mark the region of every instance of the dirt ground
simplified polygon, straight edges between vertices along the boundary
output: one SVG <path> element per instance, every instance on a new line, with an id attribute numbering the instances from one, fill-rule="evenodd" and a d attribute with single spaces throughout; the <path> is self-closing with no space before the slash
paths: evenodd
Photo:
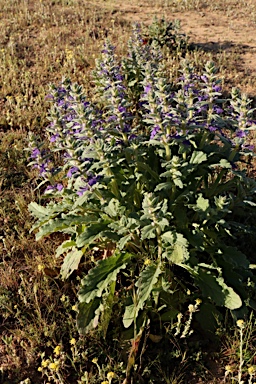
<path id="1" fill-rule="evenodd" d="M 201 5 L 200 10 L 180 11 L 172 12 L 171 7 L 165 7 L 164 14 L 160 11 L 158 7 L 152 7 L 152 3 L 147 6 L 145 1 L 144 5 L 128 5 L 120 1 L 116 1 L 116 7 L 122 15 L 124 19 L 147 23 L 150 23 L 156 14 L 159 18 L 163 16 L 169 20 L 179 19 L 181 26 L 181 32 L 185 32 L 191 42 L 206 51 L 227 53 L 227 59 L 230 57 L 236 62 L 236 66 L 238 81 L 241 85 L 241 89 L 249 95 L 255 96 L 256 72 L 256 0 L 246 1 L 239 1 L 234 4 L 233 1 L 223 0 L 219 10 L 212 10 L 210 6 L 206 4 L 204 9 L 203 3 L 208 3 L 201 0 Z"/>

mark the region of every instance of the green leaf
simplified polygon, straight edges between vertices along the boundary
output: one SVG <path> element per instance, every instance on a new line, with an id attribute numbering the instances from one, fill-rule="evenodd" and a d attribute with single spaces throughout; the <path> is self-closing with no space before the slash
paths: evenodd
<path id="1" fill-rule="evenodd" d="M 176 242 L 173 248 L 173 250 L 168 257 L 169 261 L 173 263 L 174 264 L 179 265 L 185 262 L 189 257 L 189 253 L 187 249 L 184 245 L 177 242 Z"/>
<path id="2" fill-rule="evenodd" d="M 64 218 L 58 219 L 53 219 L 49 220 L 46 224 L 43 224 L 36 236 L 36 240 L 38 240 L 45 236 L 49 235 L 49 234 L 57 232 L 61 232 L 66 229 L 70 229 L 75 226 L 83 224 L 90 223 L 95 220 L 95 217 L 89 216 L 85 216 L 79 217 L 77 214 L 76 216 L 72 216 Z"/>
<path id="3" fill-rule="evenodd" d="M 129 328 L 130 327 L 132 323 L 136 321 L 136 318 L 138 314 L 138 308 L 136 308 L 134 304 L 132 304 L 125 307 L 125 310 L 123 318 L 123 324 L 125 328 Z"/>
<path id="4" fill-rule="evenodd" d="M 93 243 L 94 241 L 95 240 L 101 236 L 102 232 L 103 231 L 107 229 L 109 222 L 102 222 L 98 223 L 93 223 L 84 230 L 82 234 L 77 237 L 76 242 L 78 248 L 80 248 L 84 246 L 85 245 Z"/>
<path id="5" fill-rule="evenodd" d="M 119 209 L 119 201 L 116 199 L 111 199 L 107 207 L 104 208 L 104 211 L 111 217 L 116 217 L 118 213 Z"/>
<path id="6" fill-rule="evenodd" d="M 209 207 L 209 200 L 202 197 L 202 195 L 201 193 L 197 200 L 197 207 L 199 210 L 206 211 Z"/>
<path id="7" fill-rule="evenodd" d="M 145 303 L 149 297 L 154 287 L 158 280 L 158 278 L 162 272 L 161 269 L 160 264 L 151 264 L 153 265 L 148 265 L 142 272 L 136 284 L 135 284 L 138 288 L 138 299 L 137 308 L 139 309 L 143 309 Z"/>
<path id="8" fill-rule="evenodd" d="M 65 252 L 67 252 L 67 250 L 75 246 L 76 245 L 75 241 L 71 240 L 67 240 L 63 242 L 56 250 L 56 257 L 58 257 L 64 253 Z"/>
<path id="9" fill-rule="evenodd" d="M 84 335 L 94 328 L 98 325 L 98 321 L 99 315 L 95 313 L 96 311 L 99 307 L 102 301 L 98 298 L 93 298 L 95 299 L 89 302 L 90 303 L 83 302 L 79 304 L 78 308 L 77 325 L 79 333 Z"/>
<path id="10" fill-rule="evenodd" d="M 62 279 L 66 279 L 71 275 L 74 270 L 77 270 L 84 252 L 80 251 L 82 250 L 78 250 L 75 248 L 73 248 L 66 256 L 61 267 L 61 271 L 60 272 Z"/>
<path id="11" fill-rule="evenodd" d="M 230 287 L 225 283 L 223 278 L 219 277 L 217 280 L 220 285 L 223 289 L 225 296 L 225 305 L 228 309 L 232 310 L 240 308 L 242 305 L 242 301 L 239 295 Z"/>
<path id="12" fill-rule="evenodd" d="M 50 208 L 44 207 L 40 205 L 35 202 L 31 202 L 28 206 L 29 210 L 33 215 L 33 216 L 38 218 L 41 219 L 46 217 L 49 216 L 49 209 Z"/>
<path id="13" fill-rule="evenodd" d="M 110 320 L 111 320 L 112 311 L 114 302 L 115 294 L 116 281 L 113 281 L 109 286 L 109 288 L 105 295 L 104 294 L 103 305 L 103 309 L 101 317 L 101 325 L 105 339 L 106 337 L 108 328 Z"/>
<path id="14" fill-rule="evenodd" d="M 200 151 L 194 151 L 191 156 L 189 163 L 192 164 L 200 164 L 205 161 L 207 160 L 207 156 L 204 152 Z"/>
<path id="15" fill-rule="evenodd" d="M 118 243 L 118 247 L 121 251 L 125 246 L 131 239 L 132 237 L 132 234 L 129 234 L 125 236 L 120 239 Z"/>
<path id="16" fill-rule="evenodd" d="M 189 253 L 187 249 L 188 247 L 188 242 L 186 238 L 181 234 L 169 231 L 168 231 L 162 235 L 162 239 L 168 244 L 168 242 L 171 246 L 172 247 L 167 247 L 166 251 L 164 252 L 164 256 L 172 263 L 179 265 L 185 262 L 189 257 Z"/>
<path id="17" fill-rule="evenodd" d="M 141 230 L 141 240 L 147 239 L 151 239 L 156 237 L 156 228 L 150 224 L 151 225 L 144 226 Z"/>
<path id="18" fill-rule="evenodd" d="M 212 299 L 216 304 L 220 306 L 224 306 L 232 310 L 241 307 L 242 303 L 240 296 L 234 292 L 234 290 L 225 283 L 223 277 L 217 277 L 210 271 L 204 271 L 200 269 L 198 272 L 198 282 L 204 296 Z"/>
<path id="19" fill-rule="evenodd" d="M 127 263 L 134 255 L 127 253 L 119 253 L 105 259 L 98 261 L 97 265 L 89 271 L 88 275 L 81 281 L 82 285 L 79 291 L 78 296 L 80 302 L 89 302 L 96 297 L 101 297 L 103 292 L 108 286 L 111 282 L 116 280 L 117 275 L 121 269 L 125 268 Z"/>

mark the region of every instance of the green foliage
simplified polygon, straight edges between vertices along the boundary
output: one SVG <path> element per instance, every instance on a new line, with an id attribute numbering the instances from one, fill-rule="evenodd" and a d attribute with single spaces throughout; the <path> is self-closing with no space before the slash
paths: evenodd
<path id="1" fill-rule="evenodd" d="M 242 253 L 242 247 L 236 246 L 235 241 L 241 232 L 254 235 L 256 230 L 239 216 L 239 211 L 251 218 L 255 218 L 255 181 L 248 178 L 243 166 L 251 152 L 244 139 L 252 128 L 250 120 L 253 110 L 248 109 L 243 126 L 239 123 L 245 102 L 237 103 L 239 97 L 236 92 L 231 101 L 222 99 L 214 65 L 208 61 L 203 75 L 195 74 L 191 65 L 185 61 L 182 76 L 174 87 L 170 83 L 160 59 L 161 53 L 159 46 L 144 46 L 137 29 L 134 47 L 129 43 L 130 55 L 119 64 L 110 41 L 106 43 L 95 73 L 97 101 L 89 102 L 80 87 L 65 80 L 59 88 L 53 87 L 54 104 L 51 110 L 52 123 L 48 130 L 50 140 L 49 149 L 54 154 L 59 153 L 59 171 L 53 172 L 49 167 L 50 153 L 37 159 L 37 148 L 32 147 L 33 163 L 41 169 L 41 174 L 52 187 L 45 192 L 46 205 L 30 204 L 30 211 L 38 219 L 32 230 L 38 229 L 37 240 L 57 231 L 70 236 L 57 250 L 57 255 L 66 254 L 61 269 L 62 278 L 70 278 L 79 267 L 83 257 L 84 274 L 78 296 L 79 308 L 77 323 L 80 333 L 85 334 L 99 326 L 105 338 L 112 322 L 118 321 L 121 337 L 139 339 L 146 326 L 155 327 L 161 332 L 163 322 L 175 322 L 175 318 L 189 306 L 190 316 L 181 337 L 188 335 L 193 314 L 198 309 L 190 302 L 200 298 L 204 302 L 201 309 L 216 314 L 225 309 L 245 314 L 255 297 L 251 288 L 255 281 L 255 275 L 250 267 L 252 255 Z M 86 267 L 87 258 L 95 248 L 99 252 L 93 268 Z M 127 378 L 131 373 L 137 351 L 134 345 L 127 366 Z M 202 328 L 206 328 L 202 314 L 198 318 Z M 114 307 L 118 309 L 118 319 L 113 318 Z M 139 59 L 138 46 L 142 51 Z"/>

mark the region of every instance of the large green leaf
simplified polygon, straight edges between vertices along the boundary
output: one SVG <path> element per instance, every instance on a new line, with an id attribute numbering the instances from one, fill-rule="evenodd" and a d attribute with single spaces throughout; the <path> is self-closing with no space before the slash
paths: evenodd
<path id="1" fill-rule="evenodd" d="M 205 161 L 207 160 L 207 156 L 204 152 L 200 151 L 194 151 L 192 154 L 191 158 L 190 159 L 190 164 L 200 164 Z"/>
<path id="2" fill-rule="evenodd" d="M 85 334 L 94 328 L 98 325 L 98 321 L 99 315 L 95 313 L 99 307 L 102 301 L 98 298 L 94 298 L 94 300 L 93 300 L 88 303 L 83 302 L 79 304 L 78 309 L 77 324 L 78 330 L 81 334 Z"/>
<path id="3" fill-rule="evenodd" d="M 109 323 L 111 319 L 112 311 L 114 302 L 115 294 L 116 281 L 112 281 L 103 299 L 103 308 L 101 316 L 101 327 L 103 331 L 104 337 L 106 337 L 109 324 Z"/>
<path id="4" fill-rule="evenodd" d="M 125 328 L 129 328 L 133 322 L 135 322 L 139 311 L 137 307 L 136 307 L 134 303 L 125 307 L 125 310 L 123 318 L 123 324 Z"/>
<path id="5" fill-rule="evenodd" d="M 207 271 L 199 269 L 198 274 L 198 278 L 197 280 L 204 296 L 212 299 L 216 304 L 220 306 L 224 306 L 232 310 L 241 307 L 242 303 L 240 296 L 236 294 L 234 290 L 225 283 L 223 278 L 215 276 L 212 271 Z"/>
<path id="6" fill-rule="evenodd" d="M 138 301 L 137 305 L 138 309 L 143 309 L 145 303 L 149 297 L 154 287 L 157 282 L 159 277 L 162 272 L 160 265 L 161 264 L 151 264 L 153 265 L 148 265 L 142 272 L 136 284 L 138 288 Z"/>
<path id="7" fill-rule="evenodd" d="M 67 216 L 66 218 L 56 219 L 51 219 L 40 228 L 38 233 L 37 233 L 36 237 L 37 241 L 43 237 L 55 232 L 60 232 L 64 230 L 69 228 L 74 227 L 77 225 L 90 223 L 95 220 L 95 217 L 89 216 L 83 216 L 81 217 L 77 215 L 73 215 L 75 216 Z"/>
<path id="8" fill-rule="evenodd" d="M 130 305 L 126 306 L 125 311 L 123 318 L 123 324 L 125 328 L 129 328 L 134 321 L 135 323 L 138 316 L 139 311 L 144 309 L 145 302 L 148 300 L 154 288 L 158 281 L 159 276 L 162 272 L 161 268 L 159 264 L 153 264 L 147 266 L 141 273 L 139 278 L 136 284 L 137 288 L 138 288 L 136 296 L 136 301 Z"/>
<path id="9" fill-rule="evenodd" d="M 93 241 L 100 237 L 102 232 L 107 229 L 109 223 L 108 221 L 104 221 L 104 222 L 97 223 L 93 223 L 84 230 L 82 234 L 77 237 L 76 242 L 78 248 L 80 248 L 84 246 L 85 245 L 91 244 Z"/>
<path id="10" fill-rule="evenodd" d="M 103 292 L 108 286 L 112 281 L 116 281 L 117 275 L 121 269 L 125 268 L 127 263 L 134 255 L 127 253 L 119 253 L 112 256 L 102 260 L 98 261 L 97 265 L 89 271 L 88 275 L 81 281 L 82 285 L 78 293 L 79 301 L 88 303 L 96 297 L 101 297 Z"/>
<path id="11" fill-rule="evenodd" d="M 164 242 L 168 243 L 172 246 L 167 248 L 163 255 L 167 258 L 170 262 L 178 265 L 184 263 L 189 257 L 189 253 L 187 249 L 188 247 L 188 242 L 186 238 L 181 234 L 169 231 L 166 231 L 162 236 L 162 240 L 163 238 Z"/>
<path id="12" fill-rule="evenodd" d="M 71 275 L 74 270 L 77 270 L 84 252 L 80 251 L 82 250 L 76 250 L 78 249 L 74 248 L 69 252 L 68 252 L 65 258 L 61 267 L 61 275 L 62 279 L 66 279 L 67 278 Z"/>

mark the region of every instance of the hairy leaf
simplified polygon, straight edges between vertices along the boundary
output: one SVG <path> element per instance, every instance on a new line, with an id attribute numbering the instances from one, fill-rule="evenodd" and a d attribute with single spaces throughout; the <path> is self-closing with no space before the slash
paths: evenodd
<path id="1" fill-rule="evenodd" d="M 127 253 L 119 253 L 112 256 L 102 260 L 98 261 L 97 265 L 89 271 L 88 275 L 83 278 L 81 282 L 82 284 L 78 294 L 79 300 L 81 302 L 89 302 L 96 297 L 101 297 L 102 293 L 108 286 L 111 282 L 116 280 L 117 275 L 121 269 L 125 268 L 127 263 L 134 255 Z"/>
<path id="2" fill-rule="evenodd" d="M 78 249 L 74 248 L 65 256 L 63 263 L 61 267 L 61 275 L 62 279 L 66 279 L 71 275 L 74 270 L 77 270 L 84 252 L 80 251 L 82 250 L 76 250 Z"/>

